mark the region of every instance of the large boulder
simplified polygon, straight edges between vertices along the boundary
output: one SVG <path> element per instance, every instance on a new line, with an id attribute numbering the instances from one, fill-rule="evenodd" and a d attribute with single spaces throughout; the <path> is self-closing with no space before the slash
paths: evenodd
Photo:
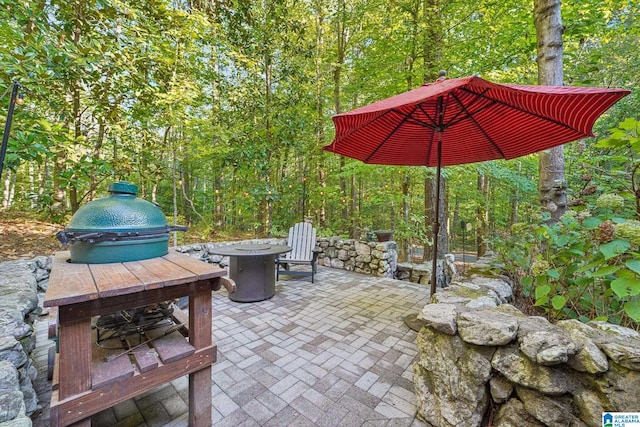
<path id="1" fill-rule="evenodd" d="M 414 365 L 414 383 L 419 403 L 418 412 L 431 425 L 437 427 L 480 426 L 489 400 L 486 384 L 491 377 L 491 359 L 494 351 L 494 347 L 484 347 L 468 344 L 458 337 L 441 333 L 429 328 L 421 328 L 417 340 L 420 357 Z"/>

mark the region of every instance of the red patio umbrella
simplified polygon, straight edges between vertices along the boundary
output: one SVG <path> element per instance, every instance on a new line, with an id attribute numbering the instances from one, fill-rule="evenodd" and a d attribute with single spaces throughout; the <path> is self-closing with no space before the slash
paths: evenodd
<path id="1" fill-rule="evenodd" d="M 479 162 L 496 159 L 511 159 L 543 150 L 585 137 L 593 136 L 592 127 L 597 118 L 620 99 L 631 92 L 627 90 L 580 87 L 497 84 L 473 76 L 464 78 L 448 79 L 441 77 L 438 81 L 348 112 L 333 116 L 336 133 L 334 141 L 322 149 L 372 164 L 437 167 L 436 177 L 437 183 L 434 231 L 434 254 L 437 254 L 437 241 L 439 226 L 437 215 L 440 201 L 440 167 Z M 431 296 L 435 292 L 436 260 L 434 255 L 431 285 Z"/>

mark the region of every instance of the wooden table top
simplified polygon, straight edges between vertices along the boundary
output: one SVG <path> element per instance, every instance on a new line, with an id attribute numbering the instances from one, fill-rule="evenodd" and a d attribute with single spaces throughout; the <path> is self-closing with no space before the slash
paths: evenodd
<path id="1" fill-rule="evenodd" d="M 100 264 L 81 264 L 68 262 L 70 255 L 69 251 L 57 252 L 55 256 L 43 305 L 47 307 L 69 305 L 104 298 L 125 295 L 148 290 L 178 285 L 225 276 L 227 274 L 225 269 L 198 260 L 170 250 L 168 254 L 162 257 L 143 260 L 118 263 Z"/>

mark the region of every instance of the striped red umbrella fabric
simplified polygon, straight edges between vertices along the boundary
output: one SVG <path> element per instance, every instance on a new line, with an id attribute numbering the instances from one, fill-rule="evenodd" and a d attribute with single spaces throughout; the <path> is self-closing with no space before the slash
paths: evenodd
<path id="1" fill-rule="evenodd" d="M 534 86 L 493 83 L 474 76 L 454 79 L 444 79 L 333 117 L 336 133 L 334 142 L 322 148 L 327 151 L 357 159 L 370 164 L 421 166 L 445 166 L 479 162 L 496 159 L 510 159 L 529 154 L 592 135 L 592 127 L 596 119 L 617 101 L 628 94 L 629 90 L 582 87 Z M 441 140 L 441 158 L 439 163 L 437 145 Z"/>
<path id="2" fill-rule="evenodd" d="M 435 213 L 439 212 L 440 168 L 446 166 L 520 157 L 592 135 L 593 124 L 607 109 L 631 91 L 620 89 L 553 86 L 532 86 L 494 83 L 474 76 L 454 79 L 442 79 L 415 89 L 333 117 L 336 133 L 335 139 L 324 150 L 373 164 L 417 166 L 437 166 Z M 440 219 L 436 218 L 433 229 L 434 250 L 436 254 Z M 436 256 L 432 265 L 431 296 L 436 291 Z"/>

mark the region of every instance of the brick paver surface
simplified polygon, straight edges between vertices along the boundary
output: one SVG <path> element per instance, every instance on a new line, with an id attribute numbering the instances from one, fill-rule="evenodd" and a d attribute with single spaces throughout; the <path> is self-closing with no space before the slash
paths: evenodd
<path id="1" fill-rule="evenodd" d="M 282 277 L 276 286 L 276 294 L 272 299 L 255 303 L 237 303 L 229 300 L 224 290 L 213 294 L 213 335 L 218 347 L 218 361 L 213 365 L 212 384 L 212 417 L 214 426 L 427 426 L 417 419 L 412 379 L 412 365 L 417 356 L 416 333 L 404 326 L 403 317 L 422 310 L 428 299 L 428 288 L 419 285 L 320 267 L 314 284 L 307 278 Z M 188 377 L 183 377 L 92 416 L 92 426 L 188 426 Z M 37 346 L 34 356 L 39 375 L 35 386 L 43 404 L 49 404 L 51 383 L 46 381 L 47 351 L 53 342 L 47 339 L 46 322 L 42 320 L 37 323 Z M 32 423 L 37 427 L 49 425 L 48 405 Z"/>

